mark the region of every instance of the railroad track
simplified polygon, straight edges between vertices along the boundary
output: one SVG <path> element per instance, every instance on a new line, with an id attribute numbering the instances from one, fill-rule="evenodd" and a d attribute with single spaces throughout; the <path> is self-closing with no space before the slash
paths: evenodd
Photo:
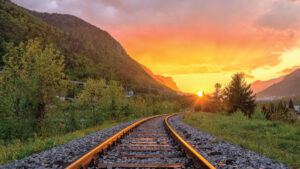
<path id="1" fill-rule="evenodd" d="M 87 168 L 186 168 L 190 169 L 197 168 L 215 168 L 201 156 L 174 131 L 168 123 L 168 118 L 171 116 L 153 116 L 135 123 L 116 134 L 66 168 L 68 169 Z"/>

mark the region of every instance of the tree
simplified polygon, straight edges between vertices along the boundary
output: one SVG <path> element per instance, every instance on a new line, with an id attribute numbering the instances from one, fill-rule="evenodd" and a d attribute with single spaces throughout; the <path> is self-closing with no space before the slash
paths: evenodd
<path id="1" fill-rule="evenodd" d="M 224 93 L 226 105 L 226 108 L 229 113 L 233 113 L 235 112 L 239 109 L 244 112 L 244 115 L 250 118 L 254 111 L 256 106 L 255 101 L 255 95 L 253 95 L 253 92 L 250 87 L 251 86 L 246 83 L 244 73 L 237 73 L 232 76 L 232 80 L 229 85 L 225 88 Z"/>
<path id="2" fill-rule="evenodd" d="M 31 115 L 36 119 L 39 124 L 45 119 L 48 109 L 61 89 L 61 79 L 66 78 L 63 72 L 64 68 L 64 58 L 56 48 L 52 45 L 43 46 L 40 39 L 33 39 L 35 40 L 30 40 L 25 43 L 20 42 L 19 46 L 14 47 L 12 43 L 7 44 L 7 54 L 3 56 L 4 66 L 3 73 L 1 73 L 0 87 L 6 98 L 1 97 L 1 103 L 6 103 L 10 109 L 11 115 L 18 116 L 27 117 Z"/>
<path id="3" fill-rule="evenodd" d="M 87 120 L 89 120 L 89 125 L 93 125 L 101 123 L 105 118 L 106 114 L 109 110 L 108 105 L 109 104 L 105 98 L 106 94 L 106 86 L 107 88 L 106 81 L 103 79 L 96 80 L 92 79 L 88 79 L 86 84 L 84 88 L 78 97 L 79 100 L 74 99 L 76 100 L 73 101 L 78 102 L 87 110 L 89 111 L 84 114 L 84 115 Z"/>
<path id="4" fill-rule="evenodd" d="M 292 100 L 290 98 L 289 105 L 289 109 L 295 110 L 294 105 Z"/>
<path id="5" fill-rule="evenodd" d="M 119 120 L 120 120 L 122 115 L 123 115 L 121 109 L 122 104 L 123 106 L 123 101 L 125 97 L 125 91 L 124 89 L 118 82 L 114 81 L 109 81 L 108 84 L 107 93 L 108 91 L 108 96 L 109 96 L 108 100 L 111 100 L 111 104 L 110 109 L 112 117 L 113 118 Z"/>
<path id="6" fill-rule="evenodd" d="M 219 83 L 216 83 L 215 86 L 215 91 L 213 97 L 213 101 L 215 105 L 216 109 L 216 111 L 220 111 L 222 107 L 221 102 L 222 101 L 221 98 L 222 100 L 221 96 L 220 91 L 222 87 L 223 86 Z"/>

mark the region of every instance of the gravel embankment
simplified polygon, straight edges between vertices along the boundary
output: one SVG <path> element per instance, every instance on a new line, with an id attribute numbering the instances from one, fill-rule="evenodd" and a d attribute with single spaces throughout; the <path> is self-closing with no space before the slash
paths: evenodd
<path id="1" fill-rule="evenodd" d="M 209 134 L 202 132 L 191 126 L 181 121 L 180 114 L 169 119 L 170 124 L 177 133 L 191 145 L 195 145 L 194 149 L 197 151 L 206 159 L 213 165 L 217 168 L 242 168 L 253 169 L 251 168 L 259 169 L 257 168 L 266 169 L 287 169 L 291 168 L 287 165 L 279 163 L 267 157 L 258 154 L 252 151 L 248 150 L 236 145 L 229 143 Z"/>
<path id="2" fill-rule="evenodd" d="M 89 151 L 103 142 L 111 136 L 115 134 L 126 127 L 141 119 L 121 124 L 117 126 L 101 130 L 83 137 L 76 139 L 64 144 L 42 152 L 37 154 L 34 154 L 23 159 L 15 161 L 6 165 L 0 167 L 2 169 L 21 168 L 19 169 L 28 168 L 64 168 Z"/>

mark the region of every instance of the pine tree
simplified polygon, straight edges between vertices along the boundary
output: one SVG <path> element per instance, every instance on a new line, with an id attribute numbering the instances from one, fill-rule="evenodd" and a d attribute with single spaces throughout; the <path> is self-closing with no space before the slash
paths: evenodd
<path id="1" fill-rule="evenodd" d="M 215 91 L 213 97 L 213 101 L 215 105 L 216 109 L 216 111 L 220 111 L 222 109 L 221 102 L 222 100 L 220 91 L 222 87 L 223 86 L 219 83 L 216 83 L 215 86 Z"/>
<path id="2" fill-rule="evenodd" d="M 295 110 L 294 105 L 292 100 L 290 98 L 289 105 L 289 109 Z"/>
<path id="3" fill-rule="evenodd" d="M 253 95 L 253 92 L 250 87 L 251 86 L 246 83 L 244 73 L 237 73 L 232 76 L 232 80 L 229 85 L 225 88 L 224 95 L 225 96 L 226 108 L 229 113 L 233 113 L 237 111 L 237 110 L 241 110 L 244 114 L 245 116 L 250 117 L 253 113 L 255 109 L 256 105 L 255 100 L 255 95 Z"/>

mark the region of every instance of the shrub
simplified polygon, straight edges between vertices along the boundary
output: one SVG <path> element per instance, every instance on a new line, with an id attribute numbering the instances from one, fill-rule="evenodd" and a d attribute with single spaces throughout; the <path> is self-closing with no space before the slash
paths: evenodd
<path id="1" fill-rule="evenodd" d="M 289 107 L 288 109 L 288 105 L 285 102 L 281 101 L 277 102 L 279 103 L 270 103 L 269 105 L 263 104 L 261 108 L 261 110 L 265 116 L 266 119 L 269 120 L 285 121 L 290 122 L 294 122 L 295 120 L 291 113 Z"/>

